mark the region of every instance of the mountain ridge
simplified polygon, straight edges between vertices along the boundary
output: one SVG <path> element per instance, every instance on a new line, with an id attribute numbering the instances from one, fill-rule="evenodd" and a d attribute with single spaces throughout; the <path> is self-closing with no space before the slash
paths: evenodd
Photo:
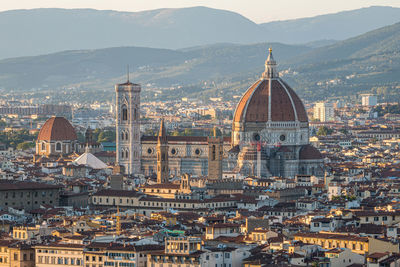
<path id="1" fill-rule="evenodd" d="M 263 42 L 278 42 L 292 44 L 299 44 L 325 40 L 340 40 L 363 33 L 375 28 L 393 23 L 400 20 L 400 8 L 382 7 L 372 7 L 307 18 L 258 24 L 237 13 L 224 10 L 201 7 L 166 9 L 160 9 L 136 12 L 87 9 L 27 9 L 6 11 L 0 12 L 0 24 L 13 26 L 0 28 L 0 33 L 4 41 L 0 43 L 0 58 L 5 58 L 46 54 L 66 50 L 97 49 L 110 47 L 135 46 L 175 49 L 220 43 L 249 44 Z M 346 17 L 347 24 L 344 31 L 337 31 L 336 25 Z M 375 25 L 371 25 L 370 18 L 373 14 L 375 18 Z M 384 12 L 390 14 L 384 16 Z"/>

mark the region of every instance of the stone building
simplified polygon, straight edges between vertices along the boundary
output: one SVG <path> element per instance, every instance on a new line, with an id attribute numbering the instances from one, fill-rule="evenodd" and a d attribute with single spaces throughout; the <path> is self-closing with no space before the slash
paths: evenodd
<path id="1" fill-rule="evenodd" d="M 27 211 L 35 209 L 40 208 L 40 205 L 46 204 L 54 206 L 55 205 L 59 205 L 59 196 L 61 187 L 57 185 L 53 185 L 41 183 L 31 182 L 0 182 L 0 206 L 3 210 L 9 207 L 16 208 L 22 208 Z"/>
<path id="2" fill-rule="evenodd" d="M 168 169 L 171 176 L 179 176 L 187 172 L 193 176 L 209 176 L 212 180 L 222 176 L 222 171 L 227 172 L 239 173 L 244 176 L 273 177 L 293 177 L 298 174 L 322 176 L 324 172 L 324 164 L 320 152 L 309 143 L 309 122 L 305 108 L 301 100 L 292 88 L 279 77 L 277 66 L 270 49 L 268 57 L 265 63 L 265 71 L 257 81 L 244 93 L 237 106 L 233 118 L 231 138 L 218 139 L 205 137 L 189 136 L 166 136 L 167 144 L 162 145 L 168 152 Z M 140 142 L 134 144 L 117 138 L 117 147 L 121 148 L 117 155 L 125 155 L 126 149 L 137 149 L 141 150 L 140 171 L 147 176 L 157 173 L 157 156 L 158 136 L 142 136 L 140 140 L 141 149 L 135 146 Z M 123 121 L 124 113 L 120 111 L 117 114 L 117 128 L 118 136 L 126 137 L 118 125 Z M 117 92 L 117 107 L 121 106 L 121 94 Z M 137 99 L 141 90 L 137 89 L 135 94 Z M 221 155 L 222 161 L 217 160 Z M 129 85 L 122 85 L 123 89 Z M 216 160 L 212 160 L 214 154 Z M 140 88 L 137 84 L 136 88 Z"/>

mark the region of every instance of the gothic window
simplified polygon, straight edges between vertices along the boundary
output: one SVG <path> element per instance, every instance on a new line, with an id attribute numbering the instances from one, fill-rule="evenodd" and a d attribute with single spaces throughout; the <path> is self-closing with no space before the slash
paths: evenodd
<path id="1" fill-rule="evenodd" d="M 122 108 L 122 120 L 124 121 L 128 120 L 128 111 L 126 105 L 123 105 Z"/>
<path id="2" fill-rule="evenodd" d="M 56 144 L 56 151 L 61 151 L 61 144 L 62 143 L 58 142 Z"/>
<path id="3" fill-rule="evenodd" d="M 214 144 L 212 147 L 212 160 L 215 161 L 216 159 L 216 147 Z"/>
<path id="4" fill-rule="evenodd" d="M 128 140 L 129 138 L 129 136 L 128 132 L 125 132 L 125 140 Z"/>
<path id="5" fill-rule="evenodd" d="M 121 132 L 121 140 L 124 140 L 125 134 L 124 136 L 124 132 Z"/>
<path id="6" fill-rule="evenodd" d="M 41 145 L 41 150 L 44 151 L 46 150 L 46 144 L 43 142 Z"/>
<path id="7" fill-rule="evenodd" d="M 123 150 L 121 152 L 121 158 L 123 159 L 125 154 Z"/>
<path id="8" fill-rule="evenodd" d="M 125 158 L 128 159 L 129 159 L 129 150 L 126 150 L 125 153 Z"/>
<path id="9" fill-rule="evenodd" d="M 137 121 L 137 110 L 138 109 L 134 108 L 134 117 L 133 115 L 135 121 L 136 119 Z"/>

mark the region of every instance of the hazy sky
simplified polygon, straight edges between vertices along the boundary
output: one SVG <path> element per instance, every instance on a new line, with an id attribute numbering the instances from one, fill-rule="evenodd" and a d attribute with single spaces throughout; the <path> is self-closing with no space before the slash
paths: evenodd
<path id="1" fill-rule="evenodd" d="M 138 11 L 161 8 L 169 8 L 199 6 L 204 6 L 237 12 L 258 23 L 274 20 L 279 20 L 306 17 L 329 13 L 366 7 L 373 5 L 383 5 L 400 7 L 400 0 L 0 0 L 0 10 L 41 8 L 46 7 L 73 8 L 83 8 L 106 9 L 125 11 Z"/>

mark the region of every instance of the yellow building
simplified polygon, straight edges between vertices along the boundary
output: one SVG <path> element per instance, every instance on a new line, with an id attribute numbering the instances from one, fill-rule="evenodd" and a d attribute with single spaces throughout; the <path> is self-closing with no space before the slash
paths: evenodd
<path id="1" fill-rule="evenodd" d="M 10 267 L 34 267 L 35 265 L 34 249 L 30 246 L 25 244 L 14 244 L 16 245 L 12 245 L 9 247 L 10 257 Z"/>
<path id="2" fill-rule="evenodd" d="M 165 241 L 165 246 L 164 251 L 154 251 L 147 254 L 147 266 L 161 267 L 166 266 L 176 267 L 181 266 L 186 266 L 201 267 L 201 257 L 203 253 L 201 251 L 201 238 L 195 237 L 168 237 Z"/>
<path id="3" fill-rule="evenodd" d="M 151 252 L 158 251 L 162 251 L 162 247 L 157 245 L 136 245 L 113 243 L 92 243 L 85 248 L 84 254 L 84 258 L 85 262 L 84 266 L 95 267 L 111 266 L 134 267 L 142 267 L 151 266 L 147 264 L 147 254 Z"/>
<path id="4" fill-rule="evenodd" d="M 36 267 L 56 267 L 61 265 L 66 266 L 83 266 L 83 253 L 84 245 L 78 244 L 70 244 L 54 243 L 56 244 L 43 245 L 39 245 L 35 246 Z"/>
<path id="5" fill-rule="evenodd" d="M 10 266 L 10 254 L 9 247 L 13 242 L 14 241 L 8 240 L 1 240 L 0 243 L 0 267 L 6 267 Z"/>
<path id="6" fill-rule="evenodd" d="M 258 229 L 254 229 L 249 235 L 249 236 L 252 241 L 261 242 L 265 242 L 269 239 L 273 237 L 278 237 L 278 233 L 265 229 L 261 228 L 256 228 Z"/>
<path id="7" fill-rule="evenodd" d="M 39 227 L 29 227 L 22 226 L 18 227 L 13 227 L 13 235 L 14 239 L 22 240 L 26 240 L 35 238 L 39 233 Z"/>
<path id="8" fill-rule="evenodd" d="M 16 240 L 0 240 L 0 267 L 34 267 L 35 263 L 34 250 L 30 246 L 22 244 Z"/>
<path id="9" fill-rule="evenodd" d="M 337 233 L 323 232 L 325 233 L 299 233 L 294 235 L 294 239 L 300 241 L 304 243 L 320 245 L 323 249 L 343 248 L 347 248 L 358 254 L 369 254 L 377 252 L 390 252 L 399 253 L 399 246 L 388 241 L 380 240 L 374 238 L 366 237 L 362 237 L 354 235 L 345 234 Z"/>
<path id="10" fill-rule="evenodd" d="M 176 216 L 170 213 L 166 212 L 156 212 L 151 214 L 151 219 L 154 220 L 161 221 L 165 221 L 167 226 L 177 225 L 175 224 L 177 223 Z"/>

